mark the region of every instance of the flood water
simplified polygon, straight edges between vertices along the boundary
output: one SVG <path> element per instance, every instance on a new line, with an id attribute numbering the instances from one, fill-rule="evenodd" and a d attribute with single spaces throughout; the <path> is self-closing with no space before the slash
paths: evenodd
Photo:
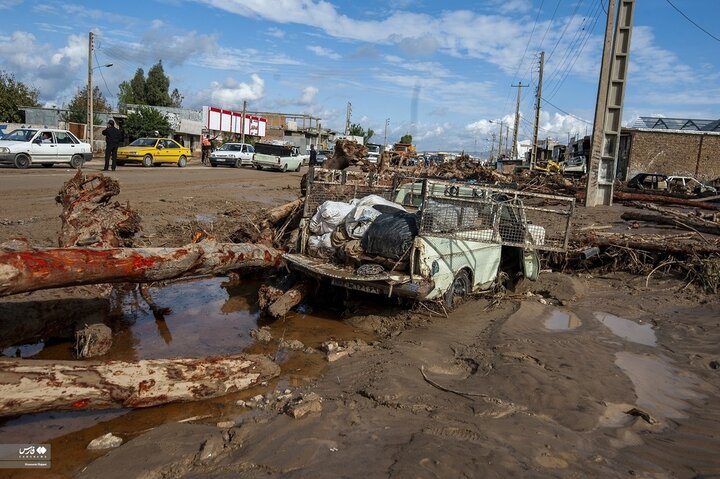
<path id="1" fill-rule="evenodd" d="M 93 439 L 108 432 L 118 435 L 126 441 L 140 433 L 163 423 L 197 417 L 203 422 L 213 423 L 223 420 L 240 418 L 248 409 L 237 405 L 236 401 L 277 389 L 294 388 L 319 375 L 328 363 L 322 354 L 277 351 L 277 340 L 267 344 L 256 343 L 250 335 L 250 330 L 266 324 L 275 339 L 298 340 L 315 349 L 327 340 L 374 339 L 365 332 L 356 330 L 329 312 L 290 313 L 285 319 L 266 323 L 260 316 L 257 305 L 258 280 L 243 280 L 234 285 L 221 276 L 173 283 L 162 287 L 149 288 L 153 300 L 159 307 L 171 309 L 163 321 L 157 321 L 138 290 L 123 293 L 119 299 L 119 316 L 107 320 L 113 331 L 113 344 L 110 352 L 100 359 L 129 360 L 181 357 L 199 357 L 240 353 L 267 354 L 275 358 L 282 370 L 281 376 L 267 385 L 205 401 L 165 405 L 142 409 L 128 410 L 45 412 L 0 420 L 0 443 L 51 442 L 53 454 L 52 472 L 71 475 L 77 467 L 105 453 L 87 451 L 86 446 Z M 3 355 L 26 357 L 36 359 L 73 359 L 73 341 L 56 339 L 5 348 Z M 37 477 L 37 470 L 3 470 L 12 477 Z"/>
<path id="2" fill-rule="evenodd" d="M 656 336 L 651 324 L 640 324 L 608 313 L 600 312 L 595 312 L 595 318 L 611 330 L 612 333 L 628 341 L 649 346 L 656 346 Z"/>
<path id="3" fill-rule="evenodd" d="M 555 331 L 572 330 L 578 328 L 582 324 L 581 320 L 577 316 L 577 315 L 571 312 L 558 309 L 552 309 L 544 322 L 544 328 Z"/>

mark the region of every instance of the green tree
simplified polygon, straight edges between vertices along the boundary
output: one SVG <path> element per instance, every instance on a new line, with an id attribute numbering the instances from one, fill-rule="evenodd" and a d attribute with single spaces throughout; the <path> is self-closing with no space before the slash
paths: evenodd
<path id="1" fill-rule="evenodd" d="M 168 107 L 172 105 L 172 100 L 169 93 L 170 82 L 169 78 L 165 75 L 161 60 L 149 70 L 145 84 L 146 101 L 148 105 Z"/>
<path id="2" fill-rule="evenodd" d="M 30 87 L 17 80 L 13 74 L 0 70 L 0 121 L 20 123 L 25 121 L 24 111 L 19 110 L 19 106 L 39 106 L 38 99 L 38 90 Z"/>
<path id="3" fill-rule="evenodd" d="M 399 143 L 406 144 L 412 144 L 412 135 L 408 134 L 405 134 L 400 138 Z"/>
<path id="4" fill-rule="evenodd" d="M 162 136 L 166 136 L 170 134 L 172 130 L 170 123 L 165 115 L 154 108 L 147 106 L 141 106 L 136 111 L 129 113 L 125 122 L 125 130 L 131 139 L 137 138 L 151 136 L 153 132 L 157 130 Z"/>
<path id="5" fill-rule="evenodd" d="M 174 107 L 179 108 L 182 106 L 182 102 L 184 98 L 180 93 L 176 87 L 171 94 L 170 96 L 171 100 L 171 106 Z"/>
<path id="6" fill-rule="evenodd" d="M 360 124 L 355 124 L 351 124 L 348 130 L 348 134 L 352 136 L 359 136 L 363 137 L 365 143 L 367 143 L 374 134 L 374 132 L 371 128 L 366 131 L 364 129 Z"/>
<path id="7" fill-rule="evenodd" d="M 119 85 L 118 108 L 123 111 L 128 104 L 146 104 L 146 86 L 144 70 L 142 68 L 138 68 L 133 78 L 129 81 L 124 81 Z"/>
<path id="8" fill-rule="evenodd" d="M 79 123 L 87 123 L 87 85 L 84 88 L 80 89 L 65 108 L 67 111 L 61 116 L 64 121 Z M 103 95 L 99 87 L 95 86 L 93 89 L 93 112 L 111 112 L 111 107 Z M 101 122 L 95 114 L 93 116 L 93 123 L 97 125 Z"/>

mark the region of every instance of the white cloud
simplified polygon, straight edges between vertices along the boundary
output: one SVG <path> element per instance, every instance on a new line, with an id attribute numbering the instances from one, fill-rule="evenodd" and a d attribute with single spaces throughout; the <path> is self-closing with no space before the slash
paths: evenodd
<path id="1" fill-rule="evenodd" d="M 309 105 L 313 103 L 316 96 L 319 90 L 313 86 L 308 86 L 303 89 L 303 92 L 299 103 L 302 104 Z"/>
<path id="2" fill-rule="evenodd" d="M 0 10 L 5 9 L 10 9 L 22 3 L 23 0 L 0 0 Z"/>
<path id="3" fill-rule="evenodd" d="M 266 29 L 266 34 L 273 37 L 278 38 L 284 38 L 285 36 L 285 31 L 278 28 L 273 27 Z"/>
<path id="4" fill-rule="evenodd" d="M 658 46 L 652 28 L 643 26 L 636 26 L 633 30 L 630 59 L 629 79 L 635 82 L 646 82 L 661 85 L 686 84 L 700 81 L 704 78 L 688 65 L 683 63 L 675 54 Z"/>
<path id="5" fill-rule="evenodd" d="M 314 53 L 318 56 L 325 57 L 329 58 L 333 60 L 338 60 L 342 58 L 341 55 L 327 48 L 321 46 L 315 45 L 309 45 L 305 48 Z"/>
<path id="6" fill-rule="evenodd" d="M 210 101 L 212 105 L 217 105 L 224 108 L 237 109 L 242 108 L 243 101 L 255 101 L 263 98 L 265 84 L 264 80 L 256 74 L 251 74 L 251 83 L 240 82 L 232 78 L 226 79 L 222 84 L 218 82 L 211 82 L 210 89 L 205 95 Z"/>

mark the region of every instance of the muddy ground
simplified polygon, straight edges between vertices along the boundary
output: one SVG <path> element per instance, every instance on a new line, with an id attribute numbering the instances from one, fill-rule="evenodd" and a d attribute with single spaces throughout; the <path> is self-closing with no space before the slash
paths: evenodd
<path id="1" fill-rule="evenodd" d="M 160 425 L 124 431 L 127 442 L 118 449 L 88 455 L 44 472 L 0 471 L 0 476 L 21 477 L 145 478 L 320 477 L 713 477 L 720 474 L 720 400 L 720 301 L 678 278 L 634 276 L 622 273 L 544 274 L 537 283 L 524 283 L 502 297 L 471 299 L 447 315 L 419 306 L 409 312 L 371 296 L 354 296 L 347 304 L 328 302 L 314 306 L 369 345 L 328 364 L 320 352 L 292 351 L 280 381 L 242 396 L 262 394 L 264 399 L 236 408 L 237 394 L 225 400 L 234 406 L 222 409 L 222 399 L 213 405 L 223 413 L 191 424 L 176 422 L 181 416 L 203 415 L 197 406 L 181 406 Z M 233 218 L 245 212 L 296 198 L 300 174 L 192 167 L 188 168 L 122 168 L 115 173 L 121 184 L 120 202 L 129 201 L 142 215 L 142 245 L 183 245 L 198 226 L 214 232 L 221 240 L 233 230 Z M 55 246 L 59 224 L 52 198 L 71 171 L 58 168 L 27 171 L 0 169 L 0 242 L 19 235 L 28 238 L 33 245 Z M 270 325 L 274 340 L 249 346 L 251 351 L 278 351 L 277 340 L 301 339 L 315 350 L 325 340 L 322 329 L 314 330 L 314 342 L 297 328 L 303 314 L 294 314 L 287 322 Z M 316 393 L 322 409 L 295 420 L 281 410 L 286 401 Z M 582 225 L 609 223 L 623 229 L 617 209 L 578 210 Z M 71 444 L 81 449 L 83 442 L 70 434 L 52 445 Z M 310 381 L 287 381 L 291 371 L 304 370 Z M 110 426 L 93 427 L 95 436 L 114 431 Z"/>

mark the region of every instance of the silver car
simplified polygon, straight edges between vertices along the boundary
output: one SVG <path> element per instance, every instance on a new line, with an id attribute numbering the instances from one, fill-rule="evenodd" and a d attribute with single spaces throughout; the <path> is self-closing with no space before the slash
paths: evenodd
<path id="1" fill-rule="evenodd" d="M 92 159 L 92 154 L 90 145 L 79 140 L 74 134 L 67 130 L 46 128 L 20 128 L 9 133 L 0 140 L 0 163 L 13 164 L 16 168 L 25 169 L 34 164 L 40 164 L 46 167 L 51 167 L 56 163 L 66 163 L 75 168 L 80 168 L 83 163 Z"/>

